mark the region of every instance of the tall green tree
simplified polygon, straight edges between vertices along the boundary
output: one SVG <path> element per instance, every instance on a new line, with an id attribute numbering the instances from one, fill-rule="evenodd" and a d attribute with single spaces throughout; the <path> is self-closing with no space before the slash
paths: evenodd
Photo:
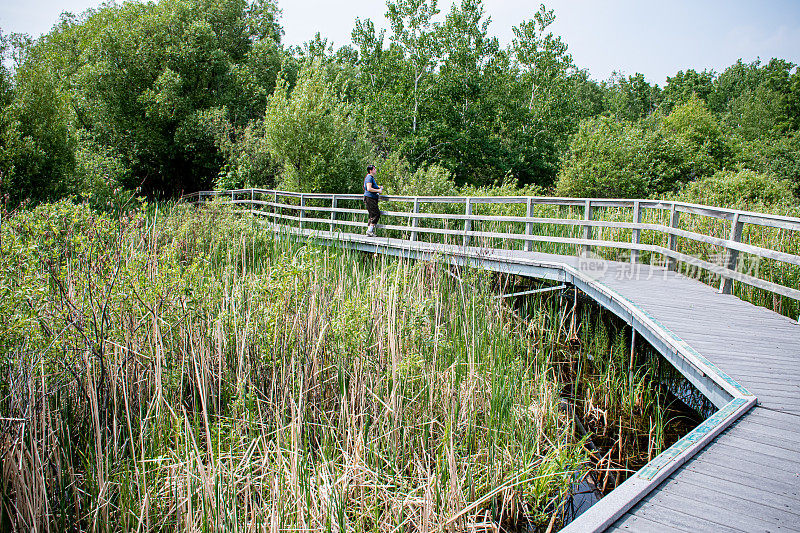
<path id="1" fill-rule="evenodd" d="M 530 86 L 530 98 L 528 102 L 528 110 L 532 111 L 537 102 L 545 103 L 551 100 L 552 93 L 560 89 L 560 85 L 564 83 L 566 73 L 573 65 L 571 56 L 567 52 L 567 46 L 560 37 L 554 36 L 552 32 L 544 33 L 555 20 L 555 14 L 553 10 L 547 10 L 544 4 L 542 4 L 532 20 L 524 21 L 512 29 L 514 36 L 511 47 L 518 64 L 522 67 L 524 79 Z"/>
<path id="2" fill-rule="evenodd" d="M 619 73 L 615 72 L 609 81 L 603 84 L 605 91 L 605 108 L 619 119 L 631 121 L 635 121 L 647 117 L 656 110 L 661 99 L 661 92 L 658 85 L 650 85 L 641 73 L 625 77 Z"/>
<path id="3" fill-rule="evenodd" d="M 32 45 L 18 72 L 17 106 L 23 133 L 30 136 L 54 162 L 31 174 L 62 185 L 60 191 L 79 192 L 81 185 L 95 180 L 84 171 L 97 165 L 73 164 L 78 137 L 82 145 L 81 151 L 93 150 L 116 161 L 100 168 L 120 170 L 107 180 L 121 179 L 121 185 L 132 188 L 141 185 L 146 193 L 168 196 L 209 186 L 225 161 L 202 119 L 204 110 L 226 107 L 229 119 L 240 128 L 261 115 L 280 67 L 280 30 L 275 3 L 265 0 L 249 3 L 245 0 L 164 0 L 156 4 L 125 3 L 120 5 L 109 4 L 78 17 L 67 17 L 50 33 Z M 24 195 L 44 199 L 44 189 L 24 191 Z M 42 110 L 42 105 L 56 106 L 59 112 Z M 52 125 L 33 131 L 33 123 Z M 36 116 L 28 127 L 27 116 Z"/>
<path id="4" fill-rule="evenodd" d="M 676 106 L 686 103 L 693 95 L 710 104 L 713 105 L 715 93 L 715 84 L 716 75 L 713 71 L 705 70 L 699 73 L 693 69 L 689 69 L 685 71 L 680 71 L 671 77 L 667 77 L 667 82 L 662 92 L 662 106 L 665 112 L 669 112 Z"/>
<path id="5" fill-rule="evenodd" d="M 441 51 L 440 41 L 437 37 L 438 25 L 431 20 L 439 13 L 437 6 L 437 0 L 388 0 L 387 5 L 388 10 L 386 14 L 392 30 L 391 41 L 399 47 L 410 64 L 410 71 L 413 87 L 413 106 L 411 131 L 416 134 L 421 93 L 426 92 L 426 79 L 439 63 Z"/>
<path id="6" fill-rule="evenodd" d="M 379 153 L 385 155 L 398 149 L 399 140 L 410 134 L 413 121 L 413 106 L 409 104 L 410 87 L 408 73 L 410 69 L 404 50 L 395 44 L 385 48 L 385 29 L 377 33 L 373 21 L 356 19 L 352 37 L 357 55 L 355 63 L 355 80 L 357 111 L 361 126 Z"/>
<path id="7" fill-rule="evenodd" d="M 507 71 L 511 79 L 507 83 L 509 99 L 502 115 L 504 133 L 514 175 L 523 183 L 535 183 L 542 186 L 552 185 L 558 166 L 559 158 L 567 146 L 569 136 L 574 132 L 583 113 L 594 114 L 589 108 L 600 102 L 597 98 L 582 112 L 576 95 L 581 88 L 592 92 L 592 85 L 588 83 L 587 75 L 576 70 L 566 43 L 549 29 L 555 18 L 555 13 L 542 4 L 532 18 L 512 28 L 515 36 L 509 50 L 515 66 Z M 600 96 L 594 83 L 596 98 Z"/>
<path id="8" fill-rule="evenodd" d="M 281 186 L 296 190 L 323 192 L 361 192 L 360 178 L 371 156 L 370 148 L 354 119 L 351 106 L 341 100 L 333 87 L 326 83 L 324 69 L 318 60 L 303 68 L 291 93 L 284 79 L 279 80 L 273 95 L 269 98 L 263 122 L 264 145 L 272 158 L 280 167 Z"/>
<path id="9" fill-rule="evenodd" d="M 54 200 L 73 191 L 74 185 L 73 173 L 75 140 L 74 113 L 69 92 L 62 84 L 58 64 L 49 60 L 59 53 L 54 47 L 37 46 L 24 38 L 16 42 L 19 62 L 13 81 L 13 92 L 7 90 L 3 98 L 7 103 L 3 109 L 3 148 L 5 163 L 4 187 L 10 192 L 12 203 L 27 198 L 37 200 Z M 54 31 L 59 33 L 67 22 L 64 18 Z"/>
<path id="10" fill-rule="evenodd" d="M 498 104 L 502 94 L 507 58 L 500 48 L 497 39 L 488 35 L 489 17 L 485 17 L 481 0 L 463 0 L 453 5 L 440 30 L 441 47 L 448 52 L 441 66 L 427 111 L 431 118 L 422 135 L 415 139 L 409 151 L 412 160 L 423 160 L 430 163 L 438 162 L 453 173 L 458 182 L 483 184 L 501 180 L 507 168 L 504 162 L 504 152 L 498 133 Z"/>

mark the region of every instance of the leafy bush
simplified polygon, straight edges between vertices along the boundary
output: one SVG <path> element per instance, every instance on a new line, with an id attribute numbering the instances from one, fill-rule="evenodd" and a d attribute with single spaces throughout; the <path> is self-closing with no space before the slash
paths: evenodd
<path id="1" fill-rule="evenodd" d="M 778 179 L 771 175 L 750 170 L 740 170 L 738 171 L 721 171 L 709 176 L 690 183 L 680 194 L 680 198 L 690 202 L 723 207 L 737 207 L 745 209 L 764 210 L 768 211 L 782 205 L 788 206 L 794 202 L 794 185 L 785 180 Z"/>
<path id="2" fill-rule="evenodd" d="M 564 158 L 556 187 L 557 194 L 568 196 L 607 197 L 643 197 L 664 194 L 697 177 L 710 175 L 731 162 L 733 151 L 721 127 L 702 101 L 693 95 L 686 103 L 676 107 L 667 117 L 655 114 L 636 124 L 607 117 L 590 118 L 582 122 Z"/>
<path id="3" fill-rule="evenodd" d="M 607 117 L 589 118 L 582 122 L 563 162 L 556 186 L 556 194 L 564 196 L 593 197 L 646 197 L 652 190 L 660 188 L 657 184 L 664 181 L 670 183 L 676 181 L 680 174 L 675 168 L 677 154 L 674 146 L 667 143 L 659 133 Z"/>
<path id="4" fill-rule="evenodd" d="M 255 187 L 272 189 L 276 184 L 276 174 L 280 171 L 271 155 L 264 135 L 263 120 L 253 120 L 241 129 L 232 124 L 226 107 L 205 110 L 201 115 L 201 119 L 206 129 L 212 133 L 217 147 L 225 156 L 226 163 L 220 170 L 214 184 L 215 190 L 228 190 Z"/>
<path id="5" fill-rule="evenodd" d="M 268 102 L 263 124 L 264 141 L 271 156 L 281 167 L 281 188 L 296 189 L 318 192 L 360 192 L 360 178 L 368 162 L 371 151 L 368 144 L 352 116 L 350 106 L 343 102 L 326 82 L 324 69 L 316 62 L 302 69 L 291 95 L 286 80 L 280 79 Z"/>
<path id="6" fill-rule="evenodd" d="M 671 113 L 662 120 L 660 126 L 666 136 L 675 142 L 680 151 L 681 165 L 693 176 L 702 176 L 709 175 L 726 166 L 730 161 L 732 151 L 719 124 L 707 107 L 704 101 L 700 100 L 695 94 L 687 102 L 673 109 Z"/>
<path id="7" fill-rule="evenodd" d="M 732 140 L 735 144 L 737 163 L 740 167 L 750 169 L 760 173 L 770 174 L 781 180 L 788 181 L 794 185 L 796 191 L 800 193 L 800 135 L 794 133 L 786 136 L 764 135 L 754 140 L 748 141 L 738 135 L 734 136 Z"/>
<path id="8" fill-rule="evenodd" d="M 114 200 L 121 190 L 122 184 L 128 182 L 131 174 L 130 170 L 122 158 L 113 147 L 96 143 L 88 132 L 81 130 L 77 136 L 78 140 L 75 158 L 75 172 L 80 194 L 94 206 L 105 206 Z"/>

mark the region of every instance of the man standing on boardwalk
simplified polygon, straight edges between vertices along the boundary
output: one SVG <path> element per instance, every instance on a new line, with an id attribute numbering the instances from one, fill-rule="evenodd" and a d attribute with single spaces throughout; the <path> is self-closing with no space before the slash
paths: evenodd
<path id="1" fill-rule="evenodd" d="M 379 196 L 383 191 L 383 187 L 378 185 L 375 179 L 377 172 L 377 168 L 371 164 L 367 166 L 367 175 L 365 176 L 363 185 L 364 189 L 364 200 L 368 213 L 368 226 L 366 231 L 366 235 L 371 237 L 375 236 L 375 227 L 380 217 L 380 211 L 378 206 Z"/>

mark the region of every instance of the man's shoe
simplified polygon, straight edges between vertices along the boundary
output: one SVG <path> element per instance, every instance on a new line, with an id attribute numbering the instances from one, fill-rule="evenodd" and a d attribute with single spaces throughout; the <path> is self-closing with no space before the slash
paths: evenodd
<path id="1" fill-rule="evenodd" d="M 372 237 L 376 236 L 374 228 L 374 226 L 369 226 L 366 232 L 366 236 L 371 237 Z"/>

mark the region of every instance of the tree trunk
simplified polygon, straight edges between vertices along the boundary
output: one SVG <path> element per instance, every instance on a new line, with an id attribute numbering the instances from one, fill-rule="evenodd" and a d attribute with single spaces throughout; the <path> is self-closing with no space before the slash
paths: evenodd
<path id="1" fill-rule="evenodd" d="M 412 133 L 416 132 L 417 123 L 418 101 L 418 83 L 420 76 L 417 69 L 415 69 L 414 86 L 414 108 L 412 122 Z"/>

